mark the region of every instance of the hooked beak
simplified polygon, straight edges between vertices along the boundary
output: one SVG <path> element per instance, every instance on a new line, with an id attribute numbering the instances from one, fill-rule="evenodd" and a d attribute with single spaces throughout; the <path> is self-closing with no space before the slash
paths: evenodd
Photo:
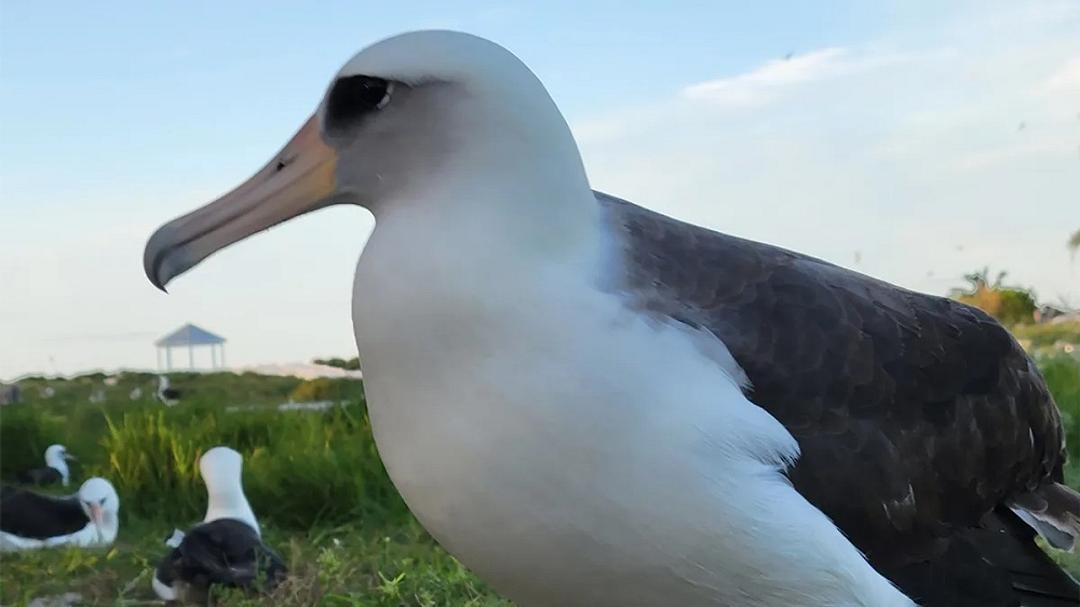
<path id="1" fill-rule="evenodd" d="M 77 458 L 69 453 L 65 453 L 62 458 L 68 461 L 78 461 Z"/>
<path id="2" fill-rule="evenodd" d="M 331 204 L 336 190 L 335 174 L 338 154 L 322 140 L 317 116 L 312 116 L 274 159 L 243 184 L 207 205 L 161 226 L 149 239 L 144 252 L 144 269 L 151 283 L 163 291 L 169 281 L 190 269 L 215 252 L 246 237 L 302 214 Z"/>

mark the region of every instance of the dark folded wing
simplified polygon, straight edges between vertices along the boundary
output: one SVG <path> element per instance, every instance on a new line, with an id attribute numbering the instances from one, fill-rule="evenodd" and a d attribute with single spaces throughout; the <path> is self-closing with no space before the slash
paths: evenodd
<path id="1" fill-rule="evenodd" d="M 262 585 L 271 588 L 284 575 L 285 567 L 281 558 L 262 542 L 258 534 L 247 523 L 232 519 L 221 519 L 195 527 L 187 533 L 179 547 L 168 558 L 172 563 L 170 576 L 174 576 L 189 582 L 245 587 Z"/>
<path id="2" fill-rule="evenodd" d="M 880 569 L 941 555 L 955 531 L 975 525 L 1002 500 L 1061 478 L 1064 457 L 1063 436 L 1058 412 L 1033 362 L 1004 328 L 983 312 L 948 299 L 911 292 L 807 256 L 683 223 L 598 192 L 596 196 L 624 249 L 625 276 L 621 287 L 631 304 L 646 313 L 674 319 L 715 335 L 725 344 L 749 378 L 748 398 L 774 415 L 798 440 L 803 455 L 790 473 L 795 488 L 829 516 Z"/>
<path id="3" fill-rule="evenodd" d="M 46 496 L 28 490 L 11 487 L 4 487 L 0 496 L 0 530 L 25 538 L 42 539 L 69 534 L 81 530 L 90 522 L 75 496 L 60 497 Z"/>
<path id="4" fill-rule="evenodd" d="M 60 482 L 62 478 L 61 472 L 51 467 L 47 467 L 36 468 L 24 471 L 18 475 L 17 480 L 21 483 L 39 485 L 54 484 Z"/>

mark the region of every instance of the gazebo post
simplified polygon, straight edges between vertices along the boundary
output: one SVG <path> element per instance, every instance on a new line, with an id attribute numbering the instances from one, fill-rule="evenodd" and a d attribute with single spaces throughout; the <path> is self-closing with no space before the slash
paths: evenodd
<path id="1" fill-rule="evenodd" d="M 171 372 L 172 368 L 172 364 L 171 349 L 170 345 L 165 347 L 166 359 L 166 370 Z"/>
<path id="2" fill-rule="evenodd" d="M 189 356 L 189 369 L 194 370 L 194 355 L 193 357 L 194 346 L 190 343 L 188 344 Z"/>
<path id="3" fill-rule="evenodd" d="M 217 352 L 214 344 L 211 344 L 211 357 L 212 369 L 217 369 Z"/>
<path id="4" fill-rule="evenodd" d="M 155 349 L 156 350 L 157 370 L 160 371 L 162 370 L 162 354 L 160 346 L 156 346 Z"/>

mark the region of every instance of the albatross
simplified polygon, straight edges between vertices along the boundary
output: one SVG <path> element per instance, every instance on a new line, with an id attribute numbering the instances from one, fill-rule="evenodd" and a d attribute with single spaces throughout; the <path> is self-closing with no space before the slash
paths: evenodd
<path id="1" fill-rule="evenodd" d="M 77 460 L 74 456 L 69 453 L 64 445 L 54 444 L 46 448 L 44 455 L 45 466 L 26 470 L 18 475 L 17 480 L 24 484 L 43 485 L 59 483 L 66 487 L 70 481 L 70 470 L 67 462 Z"/>
<path id="2" fill-rule="evenodd" d="M 112 484 L 104 478 L 94 477 L 85 481 L 74 495 L 59 497 L 40 494 L 26 489 L 5 486 L 0 489 L 0 551 L 24 550 L 62 546 L 94 547 L 111 545 L 116 538 L 119 524 L 119 498 Z"/>
<path id="3" fill-rule="evenodd" d="M 182 600 L 203 602 L 210 585 L 240 587 L 250 589 L 271 590 L 285 577 L 286 569 L 283 559 L 262 541 L 260 528 L 242 487 L 242 456 L 231 448 L 220 446 L 209 450 L 200 458 L 199 466 L 208 494 L 207 512 L 202 523 L 185 532 L 175 529 L 165 543 L 171 550 L 159 563 L 152 580 L 152 588 L 161 599 L 168 601 Z"/>
<path id="4" fill-rule="evenodd" d="M 158 387 L 156 391 L 156 396 L 159 401 L 167 407 L 171 407 L 176 405 L 180 402 L 181 392 L 176 389 L 171 387 L 170 382 L 168 377 L 164 375 L 158 375 Z"/>
<path id="5" fill-rule="evenodd" d="M 375 438 L 389 475 L 412 511 L 438 542 L 501 593 L 523 606 L 749 605 L 754 606 L 1075 605 L 1079 587 L 1033 543 L 1036 530 L 1057 547 L 1069 547 L 1080 532 L 1080 495 L 1063 485 L 1064 439 L 1058 411 L 1034 363 L 1003 327 L 981 311 L 941 297 L 916 293 L 802 254 L 684 223 L 592 189 L 571 131 L 539 79 L 513 54 L 492 42 L 460 32 L 426 31 L 398 35 L 362 49 L 335 75 L 315 113 L 268 164 L 234 191 L 157 229 L 143 253 L 147 277 L 160 288 L 227 245 L 306 212 L 336 204 L 360 204 L 376 221 L 354 274 L 353 319 Z"/>

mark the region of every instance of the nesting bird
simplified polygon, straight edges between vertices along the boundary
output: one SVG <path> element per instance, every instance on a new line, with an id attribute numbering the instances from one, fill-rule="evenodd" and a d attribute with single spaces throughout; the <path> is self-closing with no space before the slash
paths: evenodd
<path id="1" fill-rule="evenodd" d="M 118 534 L 120 500 L 112 484 L 104 478 L 94 477 L 84 482 L 74 495 L 59 497 L 44 495 L 25 489 L 7 486 L 0 488 L 0 551 L 26 550 L 59 546 L 97 547 L 111 545 Z"/>
<path id="2" fill-rule="evenodd" d="M 68 486 L 70 478 L 70 473 L 67 461 L 76 461 L 76 458 L 67 451 L 66 447 L 60 444 L 55 444 L 48 446 L 44 453 L 45 466 L 30 469 L 18 474 L 17 479 L 19 483 L 37 485 L 47 485 L 59 482 L 64 486 Z"/>
<path id="3" fill-rule="evenodd" d="M 212 585 L 218 585 L 264 591 L 272 590 L 286 575 L 286 567 L 282 558 L 262 541 L 260 528 L 242 487 L 242 455 L 227 447 L 215 447 L 204 454 L 199 462 L 200 472 L 207 489 L 208 497 L 207 510 L 203 522 L 184 533 L 176 528 L 165 543 L 172 549 L 159 563 L 152 581 L 153 590 L 164 601 L 182 601 L 201 600 Z"/>
<path id="4" fill-rule="evenodd" d="M 180 391 L 170 387 L 170 382 L 167 376 L 163 375 L 158 376 L 159 381 L 156 396 L 161 403 L 167 406 L 174 406 L 180 402 L 181 393 Z"/>

